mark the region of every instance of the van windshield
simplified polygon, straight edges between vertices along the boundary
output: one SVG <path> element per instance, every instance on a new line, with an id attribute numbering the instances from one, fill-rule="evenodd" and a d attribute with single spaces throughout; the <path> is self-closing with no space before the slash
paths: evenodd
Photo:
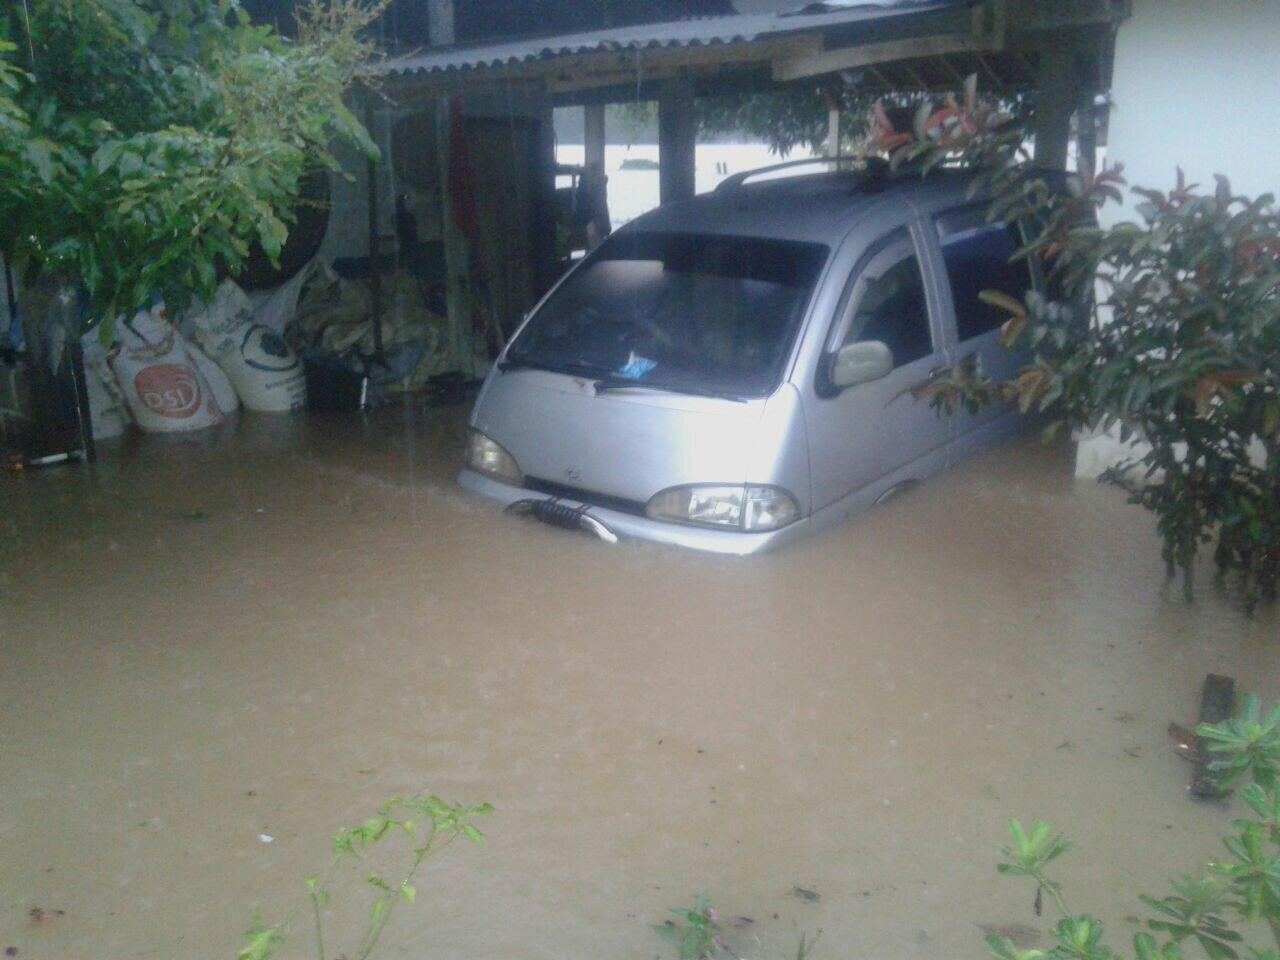
<path id="1" fill-rule="evenodd" d="M 506 354 L 512 364 L 531 365 L 664 389 L 746 396 L 764 396 L 776 386 L 800 320 L 829 250 L 821 244 L 718 235 L 630 232 L 611 236 L 568 278 L 532 318 Z"/>

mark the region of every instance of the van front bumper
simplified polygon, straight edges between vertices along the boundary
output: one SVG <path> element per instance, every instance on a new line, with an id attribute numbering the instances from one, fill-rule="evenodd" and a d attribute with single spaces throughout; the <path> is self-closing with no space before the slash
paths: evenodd
<path id="1" fill-rule="evenodd" d="M 664 543 L 706 552 L 741 556 L 760 553 L 780 547 L 804 536 L 808 532 L 809 518 L 803 518 L 779 530 L 758 533 L 738 532 L 663 522 L 562 497 L 552 498 L 543 493 L 503 483 L 468 468 L 462 470 L 457 481 L 463 488 L 482 495 L 507 507 L 520 501 L 554 500 L 568 507 L 580 509 L 620 539 L 633 539 Z"/>

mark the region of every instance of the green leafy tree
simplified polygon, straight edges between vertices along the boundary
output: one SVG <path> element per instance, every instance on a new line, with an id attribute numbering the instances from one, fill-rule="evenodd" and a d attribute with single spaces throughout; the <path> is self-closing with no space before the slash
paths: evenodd
<path id="1" fill-rule="evenodd" d="M 961 101 L 921 105 L 908 124 L 877 112 L 872 143 L 900 173 L 926 172 L 943 163 L 975 167 L 974 189 L 994 196 L 990 216 L 1021 227 L 1029 241 L 1015 256 L 1028 258 L 1046 283 L 1020 300 L 987 290 L 982 297 L 1009 312 L 1003 343 L 1023 350 L 1031 359 L 1012 379 L 997 383 L 971 358 L 914 392 L 946 412 L 1002 400 L 1047 416 L 1047 436 L 1073 431 L 1115 430 L 1124 441 L 1137 440 L 1130 456 L 1103 476 L 1156 516 L 1169 576 L 1182 571 L 1186 598 L 1191 599 L 1195 559 L 1203 544 L 1214 542 L 1218 573 L 1239 575 L 1247 605 L 1275 599 L 1280 582 L 1280 212 L 1271 193 L 1254 198 L 1234 194 L 1224 176 L 1207 196 L 1179 173 L 1172 191 L 1134 188 L 1136 219 L 1101 229 L 1096 213 L 1105 203 L 1122 201 L 1120 169 L 1085 172 L 1074 189 L 1025 162 L 1025 130 L 1018 120 L 979 102 L 971 80 Z"/>
<path id="2" fill-rule="evenodd" d="M 220 276 L 237 271 L 256 243 L 271 257 L 284 245 L 303 174 L 318 166 L 338 169 L 331 146 L 341 139 L 375 156 L 377 150 L 343 99 L 373 49 L 362 34 L 386 0 L 312 0 L 299 7 L 297 37 L 290 40 L 251 22 L 236 0 L 25 0 L 0 12 L 0 254 L 31 278 L 52 275 L 82 287 L 90 305 L 89 324 L 141 307 L 156 293 L 176 307 L 212 293 Z"/>

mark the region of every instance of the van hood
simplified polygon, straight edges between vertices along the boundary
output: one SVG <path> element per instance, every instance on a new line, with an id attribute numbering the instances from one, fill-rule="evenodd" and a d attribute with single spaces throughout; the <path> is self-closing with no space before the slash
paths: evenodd
<path id="1" fill-rule="evenodd" d="M 593 380 L 535 369 L 493 370 L 477 402 L 471 425 L 502 445 L 515 459 L 526 477 L 645 504 L 657 492 L 672 486 L 695 483 L 746 483 L 766 400 L 760 399 L 743 402 L 641 389 L 612 390 L 596 394 Z"/>

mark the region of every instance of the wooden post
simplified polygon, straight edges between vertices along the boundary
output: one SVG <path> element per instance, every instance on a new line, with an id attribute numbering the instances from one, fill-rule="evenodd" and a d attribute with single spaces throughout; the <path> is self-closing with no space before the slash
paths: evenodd
<path id="1" fill-rule="evenodd" d="M 1094 102 L 1094 96 L 1092 92 L 1082 94 L 1077 112 L 1077 141 L 1078 151 L 1077 170 L 1083 176 L 1091 178 L 1095 171 L 1097 159 L 1097 144 L 1098 110 Z"/>
<path id="2" fill-rule="evenodd" d="M 1035 138 L 1034 160 L 1037 166 L 1055 169 L 1065 169 L 1067 161 L 1071 118 L 1078 99 L 1079 79 L 1076 72 L 1072 46 L 1063 38 L 1057 37 L 1054 43 L 1041 51 L 1037 82 L 1037 99 L 1033 127 Z"/>
<path id="3" fill-rule="evenodd" d="M 1202 684 L 1199 724 L 1218 724 L 1232 717 L 1234 712 L 1235 692 L 1235 680 L 1229 677 L 1209 673 Z M 1217 757 L 1208 750 L 1204 739 L 1196 735 L 1194 743 L 1193 757 L 1195 764 L 1192 782 L 1189 791 L 1192 798 L 1203 800 L 1219 800 L 1227 793 L 1222 789 L 1217 771 L 1211 769 L 1211 764 Z"/>
<path id="4" fill-rule="evenodd" d="M 451 99 L 442 96 L 437 102 L 436 138 L 441 197 L 441 238 L 443 243 L 446 275 L 446 310 L 449 334 L 449 354 L 453 368 L 473 376 L 471 352 L 469 345 L 472 317 L 470 281 L 470 260 L 467 239 L 455 218 L 454 199 L 451 194 L 451 186 L 456 180 L 450 175 L 454 159 L 451 155 L 455 136 Z"/>
<path id="5" fill-rule="evenodd" d="M 588 249 L 594 249 L 609 232 L 606 198 L 605 149 L 606 142 L 605 123 L 605 105 L 600 103 L 584 105 L 584 167 L 587 172 L 587 181 L 593 198 L 598 198 L 599 203 L 593 205 L 594 214 L 586 229 Z"/>
<path id="6" fill-rule="evenodd" d="M 840 102 L 838 96 L 829 89 L 823 89 L 823 98 L 828 110 L 828 128 L 826 146 L 826 154 L 832 158 L 840 155 Z"/>
<path id="7" fill-rule="evenodd" d="M 691 109 L 693 92 L 688 79 L 680 78 L 669 81 L 663 86 L 658 103 L 659 149 L 659 198 L 661 204 L 692 198 L 695 192 L 696 149 L 696 121 Z"/>
<path id="8" fill-rule="evenodd" d="M 449 45 L 455 43 L 454 0 L 428 0 L 428 26 L 431 45 L 436 46 Z"/>
<path id="9" fill-rule="evenodd" d="M 601 104 L 588 104 L 584 106 L 584 166 L 590 170 L 603 172 L 605 161 L 605 105 Z"/>
<path id="10" fill-rule="evenodd" d="M 371 158 L 366 165 L 368 220 L 368 244 L 370 264 L 369 281 L 370 286 L 373 341 L 374 356 L 381 361 L 384 354 L 381 321 L 382 315 L 381 302 L 380 229 L 377 188 L 377 165 Z M 370 94 L 366 99 L 365 110 L 365 125 L 371 137 L 376 137 L 376 112 L 374 95 Z"/>
<path id="11" fill-rule="evenodd" d="M 532 251 L 536 282 L 535 299 L 540 298 L 560 276 L 557 245 L 556 159 L 553 106 L 549 102 L 539 105 L 537 112 L 538 127 L 532 149 L 530 171 L 533 193 Z"/>

